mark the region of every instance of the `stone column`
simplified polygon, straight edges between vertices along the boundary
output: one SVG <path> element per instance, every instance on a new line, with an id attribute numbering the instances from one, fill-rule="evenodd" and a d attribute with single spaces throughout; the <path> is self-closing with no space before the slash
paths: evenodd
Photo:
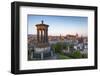
<path id="1" fill-rule="evenodd" d="M 68 52 L 70 52 L 70 47 L 68 45 Z"/>
<path id="2" fill-rule="evenodd" d="M 46 32 L 46 42 L 48 42 L 48 30 L 47 28 L 45 34 Z"/>
<path id="3" fill-rule="evenodd" d="M 46 30 L 44 30 L 44 43 L 46 43 Z"/>
<path id="4" fill-rule="evenodd" d="M 53 58 L 53 51 L 51 51 L 51 55 Z"/>
<path id="5" fill-rule="evenodd" d="M 43 60 L 44 59 L 43 52 L 41 52 L 41 60 Z"/>
<path id="6" fill-rule="evenodd" d="M 45 30 L 43 28 L 43 43 L 45 43 Z"/>
<path id="7" fill-rule="evenodd" d="M 39 42 L 39 30 L 37 28 L 37 42 Z"/>
<path id="8" fill-rule="evenodd" d="M 43 42 L 43 30 L 41 30 L 41 42 Z"/>
<path id="9" fill-rule="evenodd" d="M 41 30 L 39 30 L 39 42 L 41 42 Z"/>

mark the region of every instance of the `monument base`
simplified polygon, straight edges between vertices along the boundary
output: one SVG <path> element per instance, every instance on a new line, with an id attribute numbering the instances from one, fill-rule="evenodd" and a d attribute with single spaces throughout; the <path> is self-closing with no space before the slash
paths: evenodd
<path id="1" fill-rule="evenodd" d="M 38 60 L 39 59 L 43 60 L 44 59 L 44 55 L 49 53 L 50 51 L 50 47 L 49 46 L 47 47 L 35 47 L 34 49 L 33 58 Z"/>

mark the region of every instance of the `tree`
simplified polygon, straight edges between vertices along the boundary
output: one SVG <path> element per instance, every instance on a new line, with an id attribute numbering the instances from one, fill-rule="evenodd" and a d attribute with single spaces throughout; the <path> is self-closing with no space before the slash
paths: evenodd
<path id="1" fill-rule="evenodd" d="M 68 45 L 64 43 L 63 42 L 63 47 L 62 45 L 63 49 L 67 49 L 68 47 Z"/>
<path id="2" fill-rule="evenodd" d="M 58 44 L 55 44 L 52 46 L 55 52 L 58 53 L 62 53 L 62 44 L 60 43 L 56 43 Z"/>
<path id="3" fill-rule="evenodd" d="M 89 56 L 86 54 L 82 54 L 82 58 L 87 58 Z"/>
<path id="4" fill-rule="evenodd" d="M 74 58 L 82 58 L 82 55 L 79 50 L 72 52 L 71 56 Z"/>

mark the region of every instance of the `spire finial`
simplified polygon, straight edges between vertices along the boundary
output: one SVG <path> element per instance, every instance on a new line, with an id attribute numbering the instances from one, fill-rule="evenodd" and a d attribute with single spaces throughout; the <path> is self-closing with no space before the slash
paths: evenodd
<path id="1" fill-rule="evenodd" d="M 44 23 L 43 19 L 42 22 L 41 20 L 42 24 Z"/>

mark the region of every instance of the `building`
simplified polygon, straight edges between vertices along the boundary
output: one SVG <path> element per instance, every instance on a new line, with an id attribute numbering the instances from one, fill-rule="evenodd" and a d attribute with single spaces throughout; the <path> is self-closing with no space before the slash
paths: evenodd
<path id="1" fill-rule="evenodd" d="M 44 21 L 41 21 L 41 24 L 37 24 L 35 25 L 37 29 L 37 37 L 36 35 L 37 39 L 35 42 L 37 42 L 33 44 L 34 46 L 34 48 L 31 56 L 29 57 L 33 57 L 30 59 L 34 59 L 39 60 L 37 59 L 43 60 L 45 57 L 53 55 L 52 54 L 52 52 L 50 50 L 50 45 L 48 39 L 48 29 L 49 25 L 45 24 L 44 25 Z"/>

